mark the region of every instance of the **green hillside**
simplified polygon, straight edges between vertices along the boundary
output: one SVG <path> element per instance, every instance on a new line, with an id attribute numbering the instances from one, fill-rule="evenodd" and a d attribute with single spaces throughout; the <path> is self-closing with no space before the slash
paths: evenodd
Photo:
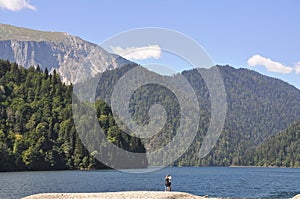
<path id="1" fill-rule="evenodd" d="M 99 162 L 86 150 L 77 134 L 73 120 L 72 113 L 72 86 L 63 85 L 55 71 L 49 75 L 47 69 L 43 72 L 38 68 L 30 67 L 29 70 L 7 61 L 0 61 L 0 171 L 39 170 L 80 169 L 87 169 L 108 168 Z M 146 151 L 140 139 L 128 135 L 119 130 L 113 118 L 109 107 L 103 101 L 97 101 L 96 105 L 97 113 L 100 122 L 108 124 L 103 132 L 109 137 L 109 141 L 126 150 L 141 153 Z M 136 167 L 145 167 L 148 163 L 144 161 Z"/>
<path id="2" fill-rule="evenodd" d="M 225 123 L 223 131 L 214 149 L 204 158 L 200 159 L 198 156 L 202 141 L 207 131 L 210 119 L 210 105 L 209 92 L 201 76 L 196 69 L 182 72 L 182 74 L 189 82 L 195 91 L 199 101 L 201 114 L 199 124 L 200 127 L 196 138 L 186 153 L 174 163 L 174 165 L 187 166 L 218 166 L 241 165 L 248 150 L 259 145 L 270 136 L 274 135 L 288 127 L 293 122 L 300 118 L 300 91 L 294 87 L 280 80 L 268 77 L 247 69 L 235 69 L 229 66 L 217 66 L 223 78 L 227 96 L 228 109 Z M 158 133 L 150 138 L 144 140 L 146 148 L 153 150 L 158 149 L 170 141 L 176 134 L 176 129 L 179 127 L 180 107 L 175 95 L 168 89 L 162 86 L 151 84 L 140 87 L 135 91 L 131 99 L 130 106 L 130 111 L 134 120 L 141 125 L 149 122 L 148 111 L 153 104 L 160 104 L 164 106 L 168 115 L 167 122 L 163 129 Z M 103 99 L 109 103 L 112 92 L 114 87 L 118 81 L 126 72 L 135 67 L 140 67 L 136 65 L 130 65 L 111 71 L 104 72 L 101 76 L 98 86 L 97 95 L 100 99 Z M 153 72 L 142 69 L 150 76 Z M 178 78 L 179 74 L 171 77 L 163 77 L 166 78 Z M 172 150 L 180 150 L 177 147 Z"/>
<path id="3" fill-rule="evenodd" d="M 203 139 L 206 134 L 210 119 L 210 103 L 208 90 L 201 76 L 196 70 L 185 71 L 181 74 L 187 79 L 195 91 L 200 108 L 199 130 L 195 139 L 190 148 L 172 165 L 177 166 L 218 166 L 241 165 L 276 166 L 299 166 L 299 121 L 288 128 L 287 127 L 300 118 L 300 91 L 294 87 L 280 80 L 268 77 L 246 69 L 237 69 L 227 66 L 217 66 L 223 78 L 227 96 L 228 110 L 223 131 L 214 149 L 204 158 L 200 159 L 198 155 Z M 102 151 L 93 151 L 91 155 L 85 148 L 76 132 L 72 114 L 72 86 L 63 85 L 55 71 L 49 75 L 47 70 L 41 71 L 39 67 L 26 69 L 5 61 L 0 61 L 0 171 L 35 170 L 70 169 L 90 169 L 107 168 L 91 156 Z M 87 102 L 87 106 L 96 106 L 96 111 L 99 122 L 108 140 L 122 149 L 143 154 L 147 150 L 156 150 L 169 143 L 176 134 L 176 130 L 180 124 L 180 104 L 172 91 L 160 85 L 150 84 L 138 88 L 133 94 L 130 100 L 129 107 L 133 120 L 142 125 L 149 122 L 148 111 L 153 104 L 161 104 L 165 108 L 167 115 L 167 122 L 161 131 L 155 135 L 143 140 L 125 133 L 117 126 L 109 106 L 113 88 L 121 77 L 129 70 L 139 66 L 131 64 L 115 70 L 107 71 L 102 74 L 96 92 L 97 100 L 94 105 Z M 135 167 L 147 167 L 146 157 Z M 141 68 L 148 75 L 153 75 L 157 78 L 162 78 L 159 75 Z M 81 118 L 82 125 L 88 122 L 89 118 Z M 163 77 L 167 79 L 178 78 L 179 74 L 168 77 Z M 82 86 L 87 92 L 90 88 Z M 182 149 L 174 147 L 173 151 Z M 188 107 L 191 111 L 194 107 Z M 162 164 L 157 161 L 156 165 Z"/>
<path id="4" fill-rule="evenodd" d="M 267 166 L 290 167 L 300 167 L 300 121 L 297 121 L 285 130 L 276 135 L 271 137 L 265 141 L 257 147 L 249 151 L 243 160 L 242 164 L 246 165 L 261 166 Z"/>

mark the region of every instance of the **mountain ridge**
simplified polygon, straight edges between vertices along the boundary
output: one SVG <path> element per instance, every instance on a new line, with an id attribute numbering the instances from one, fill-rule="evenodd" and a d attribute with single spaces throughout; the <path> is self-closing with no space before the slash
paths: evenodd
<path id="1" fill-rule="evenodd" d="M 59 32 L 48 32 L 16 27 L 10 25 L 0 24 L 0 58 L 9 60 L 10 62 L 14 62 L 27 68 L 39 65 L 43 71 L 47 67 L 51 67 L 47 69 L 51 72 L 55 69 L 60 76 L 63 82 L 67 84 L 82 82 L 95 75 L 106 70 L 110 70 L 122 66 L 131 62 L 117 55 L 109 53 L 100 46 L 84 40 L 77 36 L 74 36 L 67 33 Z"/>
<path id="2" fill-rule="evenodd" d="M 201 120 L 199 124 L 202 128 L 199 132 L 194 143 L 190 148 L 174 165 L 202 165 L 225 166 L 242 164 L 248 149 L 259 145 L 266 139 L 283 130 L 300 118 L 300 90 L 294 86 L 277 78 L 270 77 L 248 69 L 237 69 L 228 66 L 218 66 L 223 79 L 227 95 L 228 111 L 223 132 L 214 150 L 205 159 L 199 159 L 195 154 L 199 151 L 210 117 L 210 111 L 209 92 L 203 79 L 196 69 L 185 71 L 168 78 L 176 78 L 181 74 L 187 79 L 197 95 L 201 110 Z M 116 55 L 107 52 L 99 46 L 85 41 L 80 38 L 66 33 L 38 31 L 1 24 L 0 29 L 0 57 L 17 63 L 26 67 L 39 65 L 43 70 L 50 66 L 50 71 L 56 70 L 64 83 L 80 83 L 101 73 L 101 78 L 98 84 L 97 97 L 108 101 L 114 86 L 121 77 L 129 70 L 138 65 Z M 166 129 L 146 142 L 146 146 L 154 148 L 167 143 L 160 143 L 161 138 L 165 138 L 165 142 L 169 141 L 173 136 L 178 123 L 177 112 L 178 104 L 175 99 L 166 89 L 153 86 L 141 88 L 133 94 L 130 110 L 134 119 L 142 124 L 147 122 L 147 109 L 153 104 L 166 103 L 172 115 L 169 119 L 171 123 L 166 125 Z M 149 96 L 149 91 L 156 92 Z M 12 36 L 15 31 L 19 34 Z M 146 102 L 139 99 L 151 100 Z M 4 40 L 10 38 L 12 40 Z"/>
<path id="3" fill-rule="evenodd" d="M 35 30 L 27 28 L 19 27 L 14 26 L 6 24 L 0 24 L 0 40 L 4 41 L 7 40 L 29 41 L 49 41 L 58 43 L 62 42 L 66 35 L 67 36 L 76 37 L 78 36 L 73 36 L 68 33 L 64 32 L 44 31 Z"/>
<path id="4" fill-rule="evenodd" d="M 282 161 L 276 159 L 276 163 L 268 158 L 269 149 L 275 141 L 267 141 L 270 136 L 282 136 L 277 134 L 300 118 L 300 91 L 282 81 L 265 77 L 256 72 L 254 72 L 219 66 L 227 92 L 229 108 L 223 131 L 215 147 L 207 156 L 202 159 L 198 157 L 199 149 L 205 136 L 210 119 L 210 107 L 207 89 L 199 73 L 193 70 L 182 73 L 194 89 L 200 103 L 201 117 L 199 123 L 200 127 L 194 140 L 189 149 L 176 161 L 170 166 L 249 166 L 253 165 L 272 166 L 299 166 L 299 156 L 289 156 L 287 152 L 280 156 Z M 7 61 L 0 61 L 0 147 L 5 150 L 0 151 L 0 159 L 8 160 L 1 170 L 21 170 L 25 169 L 23 162 L 28 165 L 28 169 L 34 170 L 49 169 L 49 161 L 54 164 L 56 168 L 77 168 L 93 167 L 93 161 L 86 150 L 82 151 L 82 146 L 75 129 L 72 117 L 72 102 L 70 97 L 73 86 L 66 86 L 61 84 L 57 74 L 49 75 L 33 68 L 25 69 Z M 145 150 L 155 150 L 166 144 L 175 136 L 178 125 L 178 102 L 169 90 L 154 84 L 136 89 L 129 104 L 133 119 L 140 124 L 144 124 L 149 120 L 148 111 L 151 106 L 158 103 L 165 107 L 168 116 L 166 125 L 160 132 L 138 144 L 137 146 L 145 146 Z M 102 106 L 96 106 L 100 124 L 108 134 L 108 139 L 115 142 L 112 136 L 117 132 L 127 140 L 128 134 L 117 129 L 113 120 L 116 117 L 106 104 L 114 86 L 126 71 L 139 66 L 131 64 L 114 70 L 104 72 L 99 82 L 96 96 L 106 101 L 95 101 Z M 272 90 L 267 90 L 260 84 L 257 96 L 243 87 L 236 89 L 241 84 L 248 85 L 253 78 L 259 82 L 263 81 L 271 85 Z M 290 138 L 288 134 L 272 150 L 276 152 L 279 146 L 289 147 L 289 143 L 299 148 L 297 142 L 284 142 Z M 53 148 L 54 154 L 41 152 L 40 148 L 47 152 L 52 144 L 64 147 L 57 136 L 63 136 L 66 147 L 61 149 Z M 264 91 L 269 93 L 264 100 L 264 104 L 256 103 L 255 99 L 264 94 Z M 79 151 L 68 147 L 70 135 L 77 139 L 70 139 Z M 88 117 L 79 114 L 83 118 L 80 122 L 83 126 L 90 121 Z M 292 137 L 298 141 L 300 125 L 298 121 L 296 129 L 298 133 L 296 137 L 292 131 Z M 33 145 L 30 140 L 40 136 L 45 136 Z M 73 154 L 75 167 L 72 162 L 68 163 L 69 154 Z M 267 146 L 267 150 L 260 150 L 260 145 Z M 126 141 L 118 144 L 130 147 Z M 286 100 L 288 103 L 281 106 L 277 105 Z M 251 153 L 251 149 L 258 149 L 258 153 Z M 67 167 L 60 165 L 61 161 L 67 163 Z M 33 164 L 41 162 L 47 163 L 47 165 Z M 182 150 L 176 147 L 171 150 Z M 65 154 L 64 158 L 57 154 Z M 26 153 L 19 153 L 25 149 Z M 254 159 L 257 155 L 261 159 Z M 70 148 L 72 152 L 66 153 Z M 275 98 L 268 99 L 271 95 Z M 280 88 L 274 89 L 274 85 Z M 291 93 L 288 97 L 285 93 Z M 132 136 L 133 142 L 136 137 Z"/>
<path id="5" fill-rule="evenodd" d="M 223 78 L 225 88 L 227 95 L 228 110 L 223 131 L 215 147 L 206 157 L 201 159 L 197 156 L 208 127 L 210 119 L 210 107 L 209 92 L 202 77 L 196 69 L 185 71 L 181 73 L 188 81 L 194 90 L 199 102 L 201 113 L 201 118 L 199 124 L 199 131 L 194 142 L 186 152 L 174 164 L 174 166 L 220 166 L 241 165 L 242 161 L 246 154 L 247 150 L 257 146 L 270 137 L 282 131 L 292 123 L 300 118 L 300 90 L 293 86 L 281 80 L 263 75 L 255 71 L 247 69 L 236 69 L 230 66 L 217 66 Z M 166 111 L 170 116 L 167 121 L 168 123 L 158 134 L 145 141 L 145 146 L 154 150 L 161 147 L 172 139 L 177 134 L 174 129 L 178 128 L 178 110 L 179 104 L 175 97 L 166 89 L 159 86 L 149 85 L 140 88 L 133 93 L 129 109 L 133 118 L 140 124 L 147 124 L 149 118 L 147 114 L 151 105 L 158 104 L 166 105 Z M 110 97 L 113 91 L 114 86 L 123 75 L 135 66 L 132 65 L 119 68 L 112 71 L 107 71 L 103 73 L 98 84 L 96 96 L 110 104 Z M 177 78 L 178 74 L 167 78 Z"/>

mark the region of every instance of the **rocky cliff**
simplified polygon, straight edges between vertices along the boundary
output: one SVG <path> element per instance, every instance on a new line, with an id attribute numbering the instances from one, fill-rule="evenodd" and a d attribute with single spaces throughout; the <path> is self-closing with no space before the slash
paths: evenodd
<path id="1" fill-rule="evenodd" d="M 15 62 L 25 67 L 35 66 L 39 65 L 41 69 L 45 69 L 47 67 L 49 71 L 53 71 L 55 68 L 64 83 L 76 83 L 84 81 L 84 80 L 108 69 L 113 69 L 129 63 L 129 61 L 117 55 L 111 54 L 106 51 L 98 45 L 86 41 L 80 38 L 67 33 L 53 32 L 47 32 L 39 31 L 2 24 L 0 24 L 0 58 Z"/>

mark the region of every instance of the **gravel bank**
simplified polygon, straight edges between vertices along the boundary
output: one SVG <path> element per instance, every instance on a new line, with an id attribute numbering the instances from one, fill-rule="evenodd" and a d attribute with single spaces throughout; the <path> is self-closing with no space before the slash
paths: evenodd
<path id="1" fill-rule="evenodd" d="M 152 191 L 130 191 L 126 192 L 116 192 L 94 193 L 50 193 L 40 194 L 29 196 L 22 199 L 145 199 L 143 198 L 150 199 L 204 199 L 205 197 L 196 196 L 194 195 L 182 192 L 172 192 Z"/>

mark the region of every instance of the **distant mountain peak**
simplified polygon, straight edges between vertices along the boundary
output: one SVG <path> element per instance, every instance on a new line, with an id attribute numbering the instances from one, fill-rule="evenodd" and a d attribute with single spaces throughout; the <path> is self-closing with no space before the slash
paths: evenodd
<path id="1" fill-rule="evenodd" d="M 31 66 L 35 66 L 39 65 L 42 69 L 48 68 L 50 72 L 55 69 L 61 77 L 63 82 L 67 83 L 76 83 L 81 82 L 102 72 L 108 69 L 113 69 L 132 62 L 114 54 L 110 54 L 98 45 L 86 41 L 76 36 L 61 32 L 50 32 L 34 30 L 26 28 L 22 28 L 4 24 L 0 24 L 0 59 L 7 59 L 12 62 L 15 62 L 27 68 Z"/>

